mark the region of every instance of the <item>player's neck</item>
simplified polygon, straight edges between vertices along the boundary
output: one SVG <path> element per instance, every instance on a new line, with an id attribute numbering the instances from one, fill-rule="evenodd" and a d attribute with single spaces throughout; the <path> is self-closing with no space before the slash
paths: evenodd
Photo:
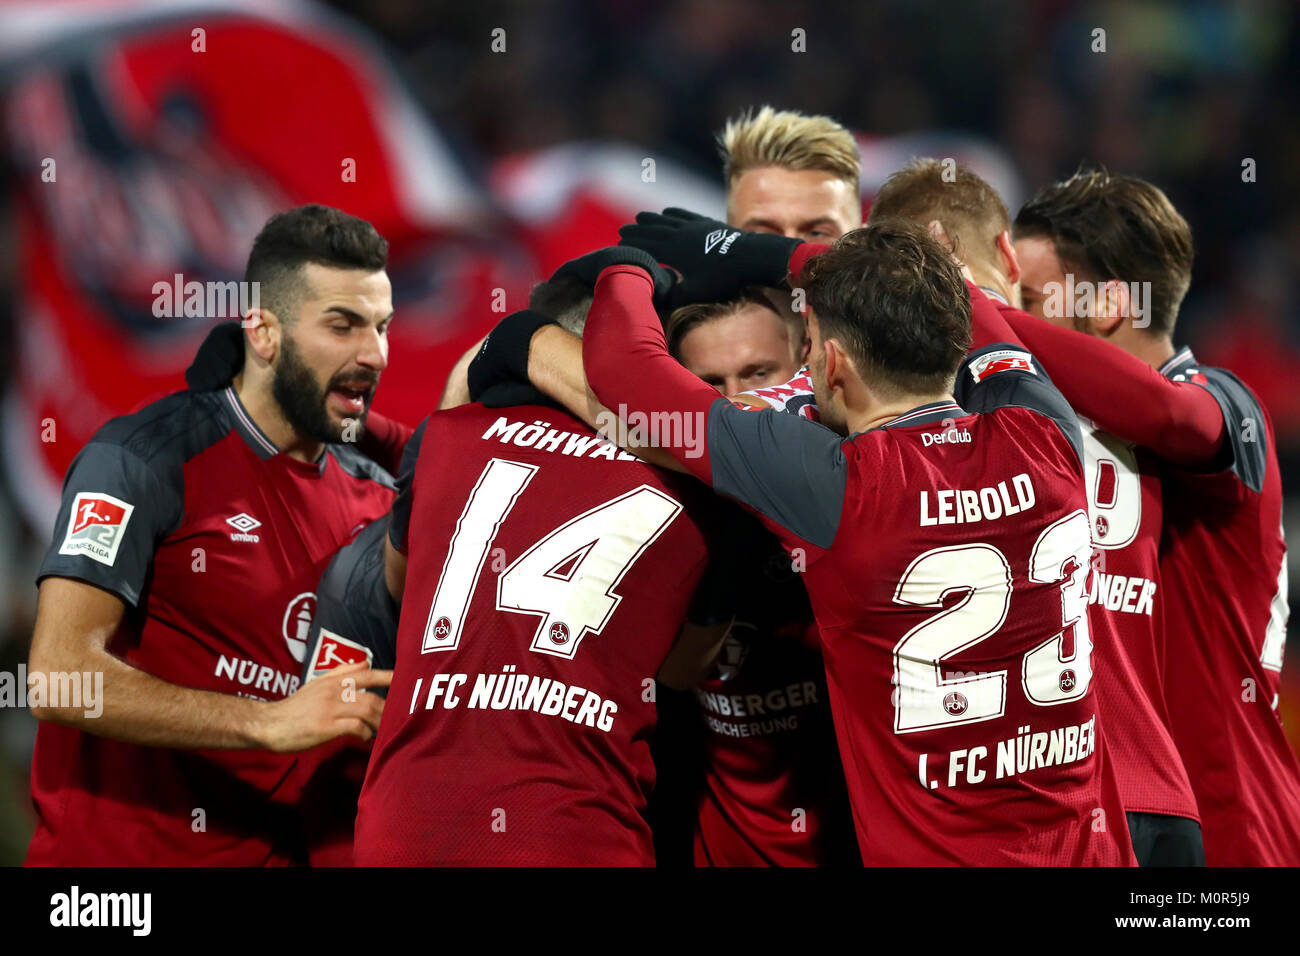
<path id="1" fill-rule="evenodd" d="M 237 374 L 231 383 L 235 393 L 251 420 L 282 453 L 292 458 L 310 463 L 317 461 L 324 450 L 324 444 L 302 435 L 289 423 L 279 403 L 274 396 L 269 377 L 250 375 L 244 370 Z"/>
<path id="2" fill-rule="evenodd" d="M 1142 331 L 1131 328 L 1125 328 L 1109 338 L 1111 342 L 1155 368 L 1159 369 L 1177 353 L 1170 336 L 1150 336 Z"/>
<path id="3" fill-rule="evenodd" d="M 950 393 L 945 393 L 903 395 L 885 402 L 873 403 L 866 407 L 856 410 L 851 410 L 846 413 L 846 421 L 850 435 L 879 427 L 918 407 L 934 403 L 955 401 Z"/>

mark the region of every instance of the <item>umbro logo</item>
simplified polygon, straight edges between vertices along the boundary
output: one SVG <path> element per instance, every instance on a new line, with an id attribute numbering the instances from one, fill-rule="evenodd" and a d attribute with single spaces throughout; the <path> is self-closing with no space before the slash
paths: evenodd
<path id="1" fill-rule="evenodd" d="M 705 238 L 705 244 L 704 251 L 706 255 L 721 243 L 719 254 L 725 255 L 734 241 L 741 233 L 737 230 L 729 230 L 725 228 L 719 228 L 709 233 Z"/>
<path id="2" fill-rule="evenodd" d="M 226 519 L 227 524 L 236 529 L 230 536 L 232 541 L 238 541 L 256 543 L 260 540 L 258 535 L 248 533 L 259 527 L 262 523 L 246 513 L 241 513 Z"/>

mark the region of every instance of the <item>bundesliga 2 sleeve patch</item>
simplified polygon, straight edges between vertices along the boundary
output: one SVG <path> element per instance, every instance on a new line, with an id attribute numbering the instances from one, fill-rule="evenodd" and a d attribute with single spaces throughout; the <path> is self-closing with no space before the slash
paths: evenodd
<path id="1" fill-rule="evenodd" d="M 114 565 L 129 521 L 135 506 L 112 496 L 102 493 L 81 492 L 77 494 L 73 504 L 66 534 L 58 553 L 64 555 L 83 555 L 110 567 Z"/>
<path id="2" fill-rule="evenodd" d="M 1030 352 L 1016 349 L 1002 349 L 983 354 L 971 361 L 969 365 L 969 370 L 975 382 L 982 382 L 994 374 L 1005 371 L 1022 371 L 1037 375 Z"/>
<path id="3" fill-rule="evenodd" d="M 341 666 L 358 663 L 373 664 L 373 652 L 368 648 L 322 627 L 306 680 L 311 680 Z"/>

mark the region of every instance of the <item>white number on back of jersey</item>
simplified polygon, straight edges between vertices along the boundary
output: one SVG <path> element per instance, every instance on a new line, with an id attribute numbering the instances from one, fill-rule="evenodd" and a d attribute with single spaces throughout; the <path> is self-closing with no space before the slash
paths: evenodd
<path id="1" fill-rule="evenodd" d="M 572 659 L 586 633 L 599 634 L 622 599 L 613 590 L 640 554 L 666 529 L 682 508 L 679 502 L 644 484 L 577 517 L 549 533 L 514 561 L 501 575 L 498 582 L 497 610 L 541 616 L 530 647 L 535 652 Z"/>
<path id="2" fill-rule="evenodd" d="M 1029 580 L 1040 583 L 1060 583 L 1063 630 L 1054 637 L 1025 655 L 1023 662 L 1022 685 L 1028 700 L 1043 706 L 1051 706 L 1078 699 L 1086 694 L 1091 681 L 1091 659 L 1092 645 L 1087 611 L 1088 599 L 1087 586 L 1091 546 L 1087 516 L 1080 510 L 1054 523 L 1040 535 L 1031 554 Z"/>
<path id="3" fill-rule="evenodd" d="M 943 661 L 989 638 L 1004 624 L 1013 588 L 1010 565 L 999 549 L 983 543 L 931 550 L 915 558 L 903 575 L 895 591 L 894 602 L 920 607 L 942 608 L 944 596 L 957 591 L 968 592 L 958 603 L 912 628 L 894 648 L 895 732 L 905 733 L 976 722 L 1002 716 L 1005 710 L 1007 671 L 943 675 Z M 1081 509 L 1052 524 L 1039 535 L 1030 557 L 1029 580 L 1061 586 L 1061 630 L 1023 656 L 1021 682 L 1027 698 L 1036 705 L 1051 706 L 1083 697 L 1090 687 L 1092 646 L 1087 617 L 1087 578 L 1091 548 L 1088 517 Z"/>
<path id="4" fill-rule="evenodd" d="M 637 559 L 683 510 L 679 502 L 646 484 L 568 521 L 536 542 L 503 571 L 498 579 L 496 605 L 498 611 L 540 616 L 530 649 L 536 652 L 572 659 L 586 633 L 600 633 L 622 600 L 614 589 Z M 454 650 L 459 644 L 468 607 L 495 537 L 517 499 L 540 468 L 536 466 L 495 458 L 488 463 L 471 492 L 452 537 L 426 625 L 422 653 Z"/>
<path id="5" fill-rule="evenodd" d="M 1287 626 L 1289 615 L 1288 592 L 1288 570 L 1287 557 L 1284 550 L 1277 581 L 1277 587 L 1270 606 L 1270 614 L 1261 655 L 1262 667 L 1279 672 L 1283 669 Z"/>
<path id="6" fill-rule="evenodd" d="M 1003 553 L 986 544 L 934 549 L 915 558 L 898 583 L 893 601 L 911 606 L 942 608 L 944 596 L 959 589 L 968 591 L 957 604 L 911 629 L 894 648 L 894 685 L 896 689 L 895 732 L 903 733 L 981 721 L 1004 713 L 1007 671 L 945 678 L 940 667 L 945 658 L 976 645 L 997 631 L 1005 621 L 1011 590 L 1011 572 Z"/>
<path id="7" fill-rule="evenodd" d="M 1084 452 L 1085 476 L 1088 497 L 1092 539 L 1096 547 L 1109 550 L 1126 547 L 1136 539 L 1141 524 L 1142 512 L 1141 476 L 1133 447 L 1106 432 L 1097 429 L 1085 420 L 1081 420 Z"/>
<path id="8" fill-rule="evenodd" d="M 493 458 L 484 469 L 471 493 L 459 518 L 444 563 L 427 623 L 421 653 L 456 649 L 459 643 L 469 602 L 493 541 L 503 521 L 520 494 L 537 472 L 538 466 Z"/>

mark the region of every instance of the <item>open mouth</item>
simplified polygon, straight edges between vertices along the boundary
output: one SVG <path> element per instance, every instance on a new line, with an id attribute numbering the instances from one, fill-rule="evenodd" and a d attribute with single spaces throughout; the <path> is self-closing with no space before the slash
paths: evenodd
<path id="1" fill-rule="evenodd" d="M 367 401 L 373 389 L 373 383 L 366 382 L 364 383 L 342 383 L 333 385 L 329 392 L 348 415 L 359 415 L 365 410 Z"/>

